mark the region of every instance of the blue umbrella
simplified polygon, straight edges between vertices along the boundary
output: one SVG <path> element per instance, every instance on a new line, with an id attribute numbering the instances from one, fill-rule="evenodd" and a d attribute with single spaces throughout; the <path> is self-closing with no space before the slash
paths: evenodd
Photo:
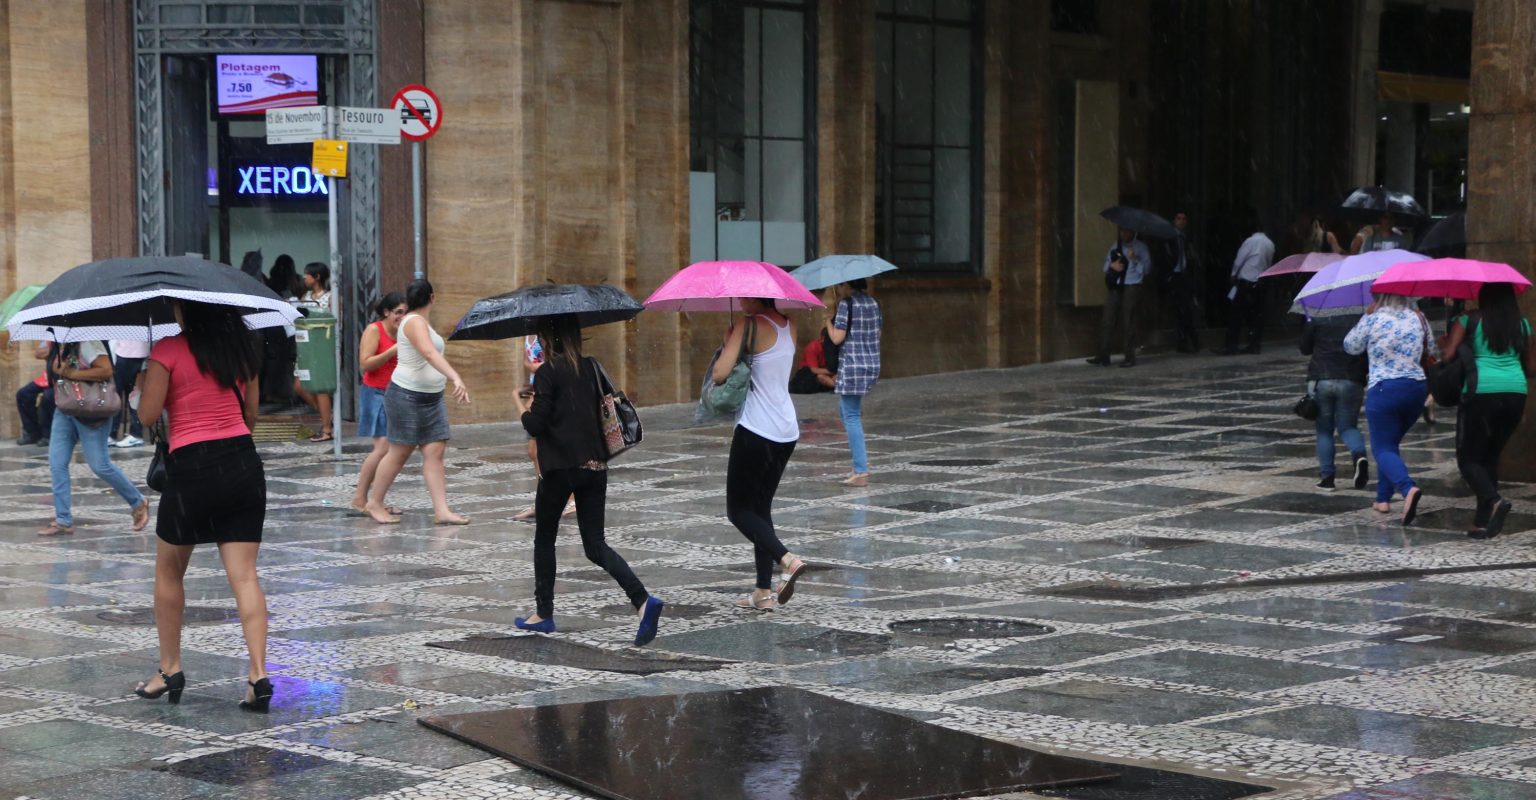
<path id="1" fill-rule="evenodd" d="M 805 264 L 789 273 L 809 289 L 816 290 L 858 279 L 866 278 L 897 269 L 895 265 L 875 255 L 829 255 Z"/>

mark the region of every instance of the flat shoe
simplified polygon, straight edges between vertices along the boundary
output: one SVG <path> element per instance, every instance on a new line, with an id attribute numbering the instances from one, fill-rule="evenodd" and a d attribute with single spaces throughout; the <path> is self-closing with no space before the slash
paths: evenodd
<path id="1" fill-rule="evenodd" d="M 769 594 L 759 599 L 754 599 L 752 594 L 749 593 L 737 599 L 735 603 L 736 607 L 744 610 L 773 611 L 775 603 L 775 595 Z"/>
<path id="2" fill-rule="evenodd" d="M 49 526 L 37 532 L 37 536 L 48 537 L 70 535 L 74 533 L 73 527 L 60 526 L 56 522 L 49 525 Z"/>
<path id="3" fill-rule="evenodd" d="M 133 509 L 133 519 L 132 530 L 137 531 L 142 531 L 147 525 L 149 521 L 149 501 L 146 499 Z"/>
<path id="4" fill-rule="evenodd" d="M 1501 498 L 1495 505 L 1485 528 L 1486 538 L 1494 538 L 1501 533 L 1508 515 L 1512 509 L 1512 505 L 1510 501 Z"/>
<path id="5" fill-rule="evenodd" d="M 1415 519 L 1417 514 L 1417 508 L 1423 492 L 1417 487 L 1410 489 L 1404 500 L 1404 508 L 1402 514 L 1402 520 L 1401 525 L 1406 526 L 1411 525 Z"/>
<path id="6" fill-rule="evenodd" d="M 842 485 L 850 487 L 864 487 L 868 485 L 869 477 L 869 473 L 856 473 L 841 481 Z"/>
<path id="7" fill-rule="evenodd" d="M 456 520 L 446 520 L 434 516 L 434 525 L 446 525 L 461 526 L 470 524 L 471 520 L 466 517 L 462 517 Z"/>
<path id="8" fill-rule="evenodd" d="M 807 566 L 805 562 L 798 558 L 790 564 L 778 593 L 778 604 L 782 605 L 788 602 L 794 596 L 795 583 L 798 578 L 805 570 Z"/>
<path id="9" fill-rule="evenodd" d="M 395 516 L 399 516 L 403 514 L 403 510 L 398 507 L 390 505 L 385 508 L 388 515 Z M 351 508 L 352 515 L 369 516 L 366 508 L 354 505 Z"/>
<path id="10" fill-rule="evenodd" d="M 530 506 L 514 515 L 513 520 L 522 521 L 530 520 L 535 518 L 535 510 L 533 506 Z"/>
<path id="11" fill-rule="evenodd" d="M 312 436 L 307 440 L 311 443 L 321 443 L 333 441 L 334 437 L 330 434 L 325 434 L 323 433 Z"/>

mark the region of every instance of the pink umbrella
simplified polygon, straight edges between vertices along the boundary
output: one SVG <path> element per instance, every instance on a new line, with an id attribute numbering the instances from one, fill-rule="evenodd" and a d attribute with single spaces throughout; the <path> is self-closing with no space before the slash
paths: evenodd
<path id="1" fill-rule="evenodd" d="M 1262 273 L 1259 277 L 1264 278 L 1290 274 L 1305 273 L 1315 273 L 1330 264 L 1342 260 L 1345 256 L 1332 253 L 1313 252 L 1292 255 L 1281 260 Z"/>
<path id="2" fill-rule="evenodd" d="M 682 270 L 663 283 L 644 303 L 647 309 L 670 311 L 715 311 L 734 312 L 740 309 L 739 298 L 756 298 L 773 299 L 778 309 L 798 309 L 823 307 L 823 303 L 801 283 L 779 267 L 765 262 L 743 261 L 711 261 L 695 263 Z"/>
<path id="3" fill-rule="evenodd" d="M 1373 292 L 1421 297 L 1436 297 L 1469 300 L 1475 300 L 1482 285 L 1489 283 L 1510 283 L 1517 294 L 1522 293 L 1532 285 L 1532 281 L 1507 264 L 1452 258 L 1437 259 L 1395 264 L 1385 271 L 1372 285 Z"/>

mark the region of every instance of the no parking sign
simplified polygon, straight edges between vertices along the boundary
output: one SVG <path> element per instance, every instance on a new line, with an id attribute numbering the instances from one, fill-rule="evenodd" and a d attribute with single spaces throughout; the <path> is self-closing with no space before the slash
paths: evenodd
<path id="1" fill-rule="evenodd" d="M 401 136 L 411 141 L 422 141 L 434 135 L 441 126 L 442 116 L 441 104 L 437 96 L 428 87 L 421 85 L 408 85 L 397 91 L 392 100 L 392 106 L 400 116 L 400 126 Z"/>

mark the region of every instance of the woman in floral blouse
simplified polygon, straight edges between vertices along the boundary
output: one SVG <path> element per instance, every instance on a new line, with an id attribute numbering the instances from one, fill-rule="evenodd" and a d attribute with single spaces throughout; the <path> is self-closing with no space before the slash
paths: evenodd
<path id="1" fill-rule="evenodd" d="M 1394 493 L 1403 495 L 1402 525 L 1410 525 L 1416 515 L 1421 494 L 1399 452 L 1400 443 L 1422 412 L 1429 389 L 1423 363 L 1425 355 L 1438 359 L 1438 350 L 1427 321 L 1407 296 L 1378 294 L 1366 314 L 1345 337 L 1344 348 L 1350 354 L 1366 353 L 1368 358 L 1368 378 L 1365 402 L 1371 449 L 1377 462 L 1379 474 L 1374 510 L 1389 514 Z"/>

